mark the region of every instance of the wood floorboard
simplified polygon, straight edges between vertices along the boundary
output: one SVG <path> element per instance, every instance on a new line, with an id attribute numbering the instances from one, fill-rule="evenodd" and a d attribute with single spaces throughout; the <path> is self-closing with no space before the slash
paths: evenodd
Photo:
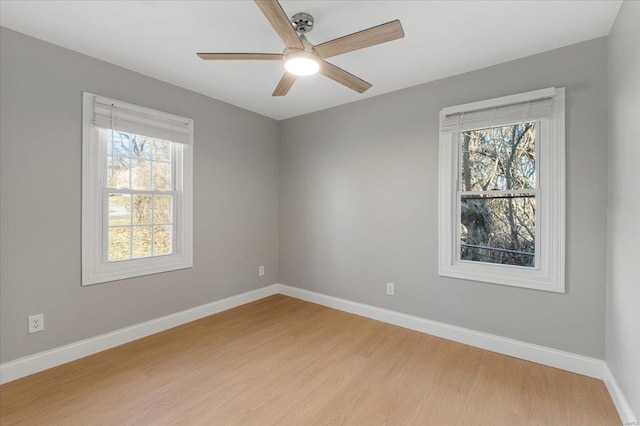
<path id="1" fill-rule="evenodd" d="M 620 419 L 602 381 L 468 346 L 280 295 L 275 295 L 0 386 L 0 425 L 327 425 L 505 425 L 544 426 L 567 425 L 620 425 Z"/>

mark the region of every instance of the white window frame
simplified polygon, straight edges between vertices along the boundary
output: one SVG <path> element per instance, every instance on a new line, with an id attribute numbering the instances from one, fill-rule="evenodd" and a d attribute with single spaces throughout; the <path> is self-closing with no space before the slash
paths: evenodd
<path id="1" fill-rule="evenodd" d="M 441 276 L 561 293 L 565 292 L 565 101 L 564 88 L 550 88 L 445 108 L 440 111 L 441 127 L 446 116 L 474 111 L 488 110 L 502 106 L 524 103 L 549 97 L 553 97 L 553 110 L 548 118 L 535 120 L 524 120 L 520 122 L 536 122 L 536 254 L 535 268 L 464 260 L 460 260 L 460 205 L 458 188 L 459 164 L 459 143 L 461 131 L 441 131 L 439 143 L 439 272 Z M 498 123 L 494 126 L 515 123 Z"/>
<path id="2" fill-rule="evenodd" d="M 98 95 L 83 92 L 83 100 L 82 181 L 82 282 L 83 286 L 193 267 L 193 170 L 193 120 L 115 100 L 99 97 L 146 117 L 159 117 L 160 119 L 179 120 L 185 123 L 188 130 L 188 143 L 172 143 L 172 153 L 175 159 L 174 181 L 175 185 L 173 230 L 173 254 L 109 262 L 107 258 L 107 231 L 108 221 L 103 204 L 107 202 L 105 177 L 106 155 L 106 141 L 100 141 L 98 128 L 94 124 L 94 101 Z"/>

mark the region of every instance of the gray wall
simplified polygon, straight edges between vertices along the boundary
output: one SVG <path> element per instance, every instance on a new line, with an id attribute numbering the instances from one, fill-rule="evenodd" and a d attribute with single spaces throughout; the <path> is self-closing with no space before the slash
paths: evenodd
<path id="1" fill-rule="evenodd" d="M 640 2 L 624 1 L 608 40 L 609 66 L 609 156 L 608 246 L 606 360 L 635 414 L 640 417 L 640 279 L 638 271 L 640 256 L 638 221 L 640 217 L 640 194 L 638 161 L 640 154 Z"/>
<path id="2" fill-rule="evenodd" d="M 0 309 L 2 362 L 278 282 L 449 323 L 600 358 L 604 357 L 607 166 L 607 115 L 604 100 L 607 96 L 606 39 L 599 39 L 281 122 L 282 123 L 2 28 L 0 67 L 1 212 Z M 438 111 L 443 107 L 551 86 L 567 88 L 567 295 L 438 277 L 437 269 L 437 225 Z M 81 118 L 82 90 L 195 118 L 195 265 L 192 269 L 85 287 L 80 287 L 80 244 Z M 608 353 L 619 376 L 629 371 L 632 341 L 620 331 L 633 320 L 622 308 L 611 306 Z M 630 272 L 610 277 L 611 289 L 626 288 L 618 304 L 630 303 Z M 27 335 L 26 316 L 44 311 L 46 332 Z M 609 260 L 624 245 L 625 229 L 613 227 Z M 622 102 L 630 78 L 611 78 L 621 95 L 612 94 L 613 103 Z M 632 149 L 621 137 L 610 153 L 616 164 L 630 157 L 616 153 L 615 147 Z M 396 297 L 385 296 L 385 282 L 396 282 Z M 619 50 L 630 49 L 632 36 L 620 36 Z M 610 202 L 611 214 L 625 215 L 626 208 Z M 257 265 L 266 265 L 266 277 L 257 278 Z M 610 177 L 623 181 L 632 170 Z M 621 195 L 616 203 L 632 202 Z"/>
<path id="3" fill-rule="evenodd" d="M 1 32 L 0 83 L 1 196 L 0 331 L 2 362 L 210 302 L 278 282 L 278 215 L 279 125 L 276 121 L 3 28 Z M 195 122 L 194 166 L 194 265 L 191 269 L 84 287 L 80 285 L 81 161 L 81 124 L 82 90 L 192 118 Z M 45 313 L 45 332 L 27 335 L 27 315 Z M 266 266 L 266 276 L 258 278 L 258 265 Z"/>
<path id="4" fill-rule="evenodd" d="M 607 158 L 607 93 L 606 38 L 602 38 L 288 120 L 282 123 L 280 170 L 280 281 L 289 285 L 452 324 L 603 359 L 604 354 Z M 440 108 L 552 86 L 566 87 L 567 197 L 567 226 L 566 295 L 441 277 L 437 276 L 438 113 Z M 396 296 L 385 295 L 385 282 L 396 283 Z"/>

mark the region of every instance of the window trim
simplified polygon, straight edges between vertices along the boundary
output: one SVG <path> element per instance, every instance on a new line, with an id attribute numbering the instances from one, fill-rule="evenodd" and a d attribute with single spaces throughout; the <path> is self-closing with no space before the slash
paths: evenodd
<path id="1" fill-rule="evenodd" d="M 84 286 L 193 267 L 193 120 L 114 100 L 114 102 L 137 111 L 175 119 L 186 120 L 189 124 L 189 143 L 174 143 L 175 163 L 175 209 L 177 215 L 174 224 L 176 231 L 173 236 L 176 249 L 174 254 L 146 258 L 105 262 L 106 257 L 104 251 L 106 246 L 103 201 L 105 188 L 102 184 L 105 163 L 98 131 L 93 122 L 94 100 L 98 96 L 83 91 L 82 144 L 82 286 Z"/>
<path id="2" fill-rule="evenodd" d="M 439 275 L 449 277 L 561 293 L 565 291 L 565 104 L 564 88 L 551 88 L 441 109 L 440 124 L 446 115 L 491 108 L 539 99 L 551 95 L 554 99 L 554 110 L 550 119 L 542 120 L 529 120 L 537 122 L 539 135 L 538 157 L 535 170 L 539 173 L 537 202 L 536 209 L 536 264 L 534 268 L 459 260 L 459 207 L 457 182 L 459 173 L 458 146 L 459 131 L 449 132 L 440 132 L 439 145 L 439 228 L 438 232 L 439 250 Z"/>

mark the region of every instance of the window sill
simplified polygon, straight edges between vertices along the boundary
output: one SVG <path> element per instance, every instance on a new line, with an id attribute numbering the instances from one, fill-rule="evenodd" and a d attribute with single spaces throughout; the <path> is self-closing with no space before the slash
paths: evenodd
<path id="1" fill-rule="evenodd" d="M 176 255 L 171 256 L 140 259 L 103 264 L 95 265 L 94 271 L 83 271 L 82 284 L 84 286 L 125 279 L 189 268 L 193 266 L 192 260 Z"/>
<path id="2" fill-rule="evenodd" d="M 441 265 L 439 275 L 441 276 L 494 284 L 553 292 L 558 293 L 565 293 L 564 280 L 559 276 L 545 275 L 542 270 L 538 269 L 491 264 L 476 264 L 468 265 L 463 262 L 453 265 Z"/>

